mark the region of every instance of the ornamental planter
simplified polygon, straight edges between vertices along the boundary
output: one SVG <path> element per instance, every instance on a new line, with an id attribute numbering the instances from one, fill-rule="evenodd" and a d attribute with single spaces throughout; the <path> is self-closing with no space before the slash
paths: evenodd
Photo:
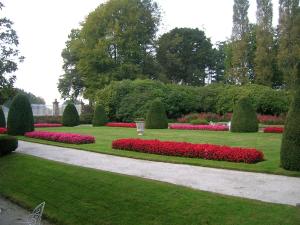
<path id="1" fill-rule="evenodd" d="M 138 135 L 140 135 L 140 136 L 144 134 L 145 126 L 145 122 L 143 121 L 135 121 Z"/>

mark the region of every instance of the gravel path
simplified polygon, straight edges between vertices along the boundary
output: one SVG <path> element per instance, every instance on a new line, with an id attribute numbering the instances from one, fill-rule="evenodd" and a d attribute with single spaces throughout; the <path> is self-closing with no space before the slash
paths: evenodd
<path id="1" fill-rule="evenodd" d="M 229 195 L 275 203 L 294 205 L 300 204 L 300 178 L 266 174 L 261 173 L 243 172 L 230 170 L 218 169 L 195 166 L 175 164 L 142 160 L 114 156 L 72 149 L 19 141 L 19 145 L 18 152 L 64 163 L 96 169 L 141 177 L 175 184 L 190 187 L 195 189 Z"/>
<path id="2" fill-rule="evenodd" d="M 26 224 L 26 219 L 27 219 L 31 212 L 28 211 L 22 208 L 8 200 L 4 198 L 0 197 L 0 224 L 3 225 L 19 225 Z M 42 224 L 45 225 L 50 225 L 50 223 L 44 220 L 42 220 Z M 46 205 L 44 210 L 46 210 Z"/>

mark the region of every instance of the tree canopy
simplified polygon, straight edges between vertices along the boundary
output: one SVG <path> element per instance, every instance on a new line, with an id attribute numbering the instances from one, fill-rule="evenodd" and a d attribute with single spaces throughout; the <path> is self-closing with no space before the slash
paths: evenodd
<path id="1" fill-rule="evenodd" d="M 19 45 L 18 37 L 15 30 L 12 27 L 14 22 L 3 16 L 0 20 L 0 105 L 2 105 L 7 99 L 13 95 L 13 86 L 16 78 L 13 74 L 18 68 L 18 63 L 22 61 L 25 57 L 20 56 L 19 50 L 17 49 L 18 43 Z M 0 1 L 0 12 L 4 6 Z"/>
<path id="2" fill-rule="evenodd" d="M 164 34 L 160 37 L 158 41 L 157 56 L 158 61 L 167 77 L 171 82 L 190 85 L 205 85 L 205 79 L 207 76 L 207 69 L 211 69 L 213 64 L 212 60 L 213 54 L 212 45 L 209 38 L 206 37 L 204 32 L 198 29 L 184 28 L 175 28 L 169 32 Z"/>
<path id="3" fill-rule="evenodd" d="M 81 30 L 71 33 L 66 49 L 63 52 L 65 75 L 62 76 L 59 83 L 59 89 L 63 97 L 69 97 L 67 93 L 73 90 L 71 96 L 75 97 L 83 90 L 82 85 L 84 82 L 84 96 L 90 99 L 93 98 L 95 91 L 109 83 L 113 80 L 132 79 L 148 77 L 152 78 L 157 75 L 153 73 L 152 66 L 154 63 L 154 41 L 160 20 L 160 12 L 158 6 L 150 0 L 110 0 L 100 6 L 90 13 L 82 24 Z"/>

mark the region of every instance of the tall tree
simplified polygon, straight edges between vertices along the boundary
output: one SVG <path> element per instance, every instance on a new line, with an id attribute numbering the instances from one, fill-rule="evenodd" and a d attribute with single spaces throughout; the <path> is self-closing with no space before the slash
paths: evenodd
<path id="1" fill-rule="evenodd" d="M 286 86 L 290 88 L 294 85 L 296 78 L 296 72 L 295 68 L 297 63 L 300 59 L 299 52 L 300 38 L 296 34 L 295 30 L 299 27 L 299 19 L 297 19 L 297 8 L 299 8 L 299 0 L 279 0 L 279 22 L 278 26 L 279 44 L 279 48 L 277 57 L 279 68 L 283 75 Z"/>
<path id="2" fill-rule="evenodd" d="M 15 75 L 11 74 L 18 69 L 18 63 L 23 61 L 24 57 L 20 56 L 19 50 L 17 49 L 18 43 L 19 45 L 18 37 L 15 30 L 12 28 L 13 22 L 6 17 L 2 17 L 0 20 L 0 105 L 2 105 L 7 99 L 13 95 L 13 86 L 16 79 Z M 4 6 L 0 1 L 0 12 Z"/>
<path id="3" fill-rule="evenodd" d="M 154 41 L 160 20 L 160 12 L 157 4 L 149 0 L 112 0 L 100 5 L 96 10 L 90 13 L 82 25 L 79 35 L 80 45 L 78 49 L 79 57 L 76 67 L 84 83 L 85 89 L 84 93 L 85 97 L 92 99 L 96 91 L 102 88 L 113 80 L 132 79 L 148 77 L 151 78 L 155 77 L 151 65 L 154 64 Z"/>
<path id="4" fill-rule="evenodd" d="M 256 48 L 254 64 L 255 76 L 255 83 L 264 85 L 268 86 L 272 86 L 273 68 L 274 55 L 273 48 L 273 33 L 272 22 L 273 14 L 272 10 L 273 6 L 271 0 L 257 0 L 257 9 L 256 16 L 257 20 L 256 43 Z"/>
<path id="5" fill-rule="evenodd" d="M 212 68 L 212 58 L 213 56 L 212 45 L 209 38 L 206 37 L 204 32 L 198 29 L 184 28 L 175 28 L 169 32 L 164 34 L 160 37 L 158 41 L 157 56 L 158 61 L 167 77 L 171 82 L 190 85 L 205 85 L 205 79 L 207 76 L 207 69 Z"/>
<path id="6" fill-rule="evenodd" d="M 62 50 L 63 66 L 64 74 L 60 76 L 58 84 L 58 90 L 60 93 L 63 99 L 67 99 L 73 101 L 77 99 L 79 95 L 83 93 L 84 88 L 84 84 L 83 79 L 79 73 L 78 69 L 76 68 L 76 64 L 79 60 L 79 50 L 78 46 L 80 46 L 79 34 L 79 30 L 74 29 L 69 36 L 69 40 L 66 43 L 66 48 Z"/>
<path id="7" fill-rule="evenodd" d="M 249 82 L 249 53 L 248 49 L 249 49 L 248 43 L 249 43 L 248 37 L 249 31 L 249 27 L 248 12 L 249 4 L 248 0 L 234 0 L 233 12 L 233 16 L 232 41 L 232 50 L 231 67 L 227 74 L 227 78 L 230 82 L 235 83 L 244 84 Z"/>

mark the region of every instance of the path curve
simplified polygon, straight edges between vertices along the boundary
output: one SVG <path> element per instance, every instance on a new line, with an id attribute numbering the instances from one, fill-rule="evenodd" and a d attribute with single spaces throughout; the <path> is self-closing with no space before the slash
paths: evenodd
<path id="1" fill-rule="evenodd" d="M 19 145 L 18 152 L 64 163 L 107 171 L 123 174 L 130 175 L 166 182 L 189 187 L 200 190 L 264 201 L 268 202 L 286 204 L 295 206 L 300 203 L 300 178 L 249 172 L 244 172 L 231 170 L 219 169 L 196 166 L 166 163 L 142 160 L 115 156 L 73 149 L 19 141 Z"/>

